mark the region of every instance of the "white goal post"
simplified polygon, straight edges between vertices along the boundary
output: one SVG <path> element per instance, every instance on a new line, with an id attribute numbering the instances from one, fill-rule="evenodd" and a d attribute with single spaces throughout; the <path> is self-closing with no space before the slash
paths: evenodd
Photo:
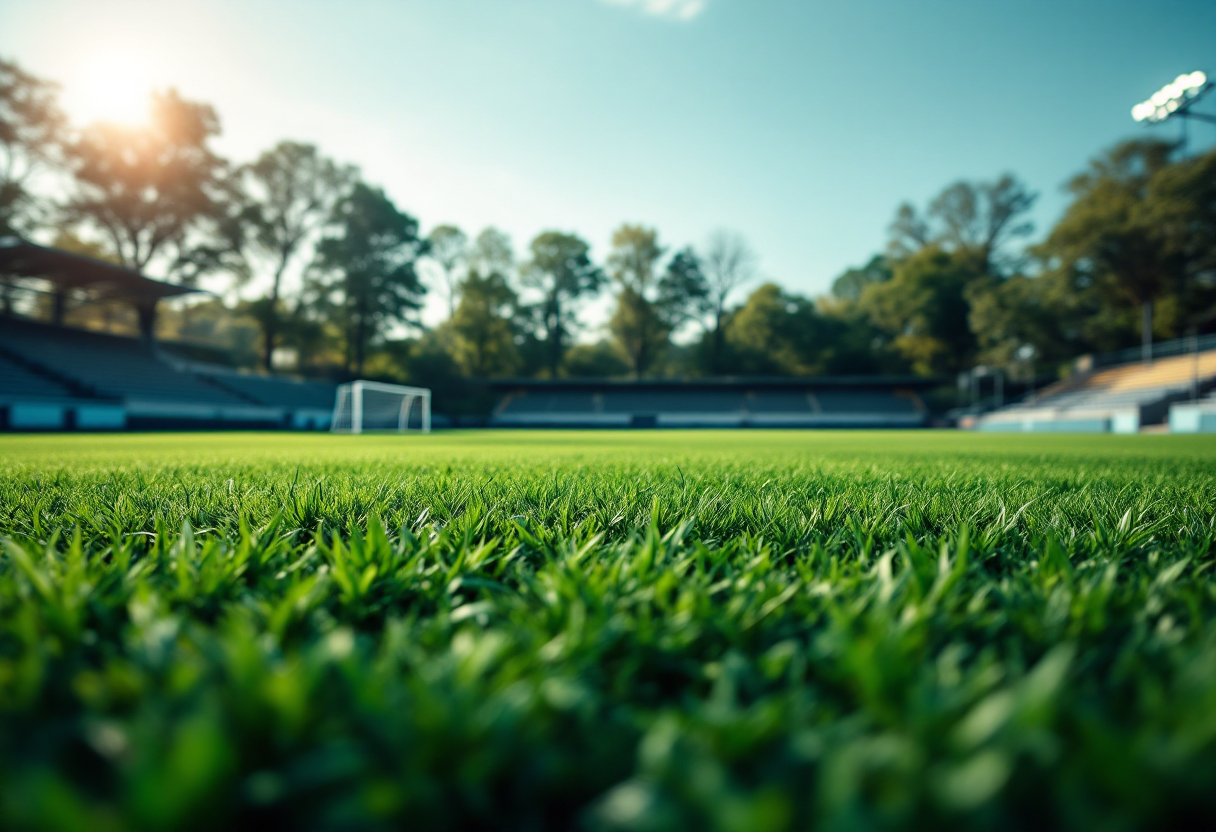
<path id="1" fill-rule="evenodd" d="M 412 432 L 431 433 L 431 393 L 429 389 L 358 380 L 338 386 L 331 425 L 331 432 L 359 434 L 367 432 Z"/>

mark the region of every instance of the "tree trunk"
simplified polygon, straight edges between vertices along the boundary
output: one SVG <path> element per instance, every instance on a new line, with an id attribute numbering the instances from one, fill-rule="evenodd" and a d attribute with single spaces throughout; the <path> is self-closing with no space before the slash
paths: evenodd
<path id="1" fill-rule="evenodd" d="M 279 300 L 282 277 L 287 265 L 287 257 L 283 256 L 275 272 L 263 323 L 264 359 L 264 368 L 268 371 L 272 370 L 272 360 L 277 332 L 277 305 Z"/>
<path id="2" fill-rule="evenodd" d="M 641 314 L 641 323 L 638 342 L 636 346 L 634 361 L 634 374 L 637 379 L 641 378 L 647 366 L 648 360 L 647 349 L 649 342 L 649 321 L 644 310 Z M 639 298 L 639 304 L 645 304 L 645 301 Z"/>
<path id="3" fill-rule="evenodd" d="M 366 352 L 366 343 L 369 336 L 367 322 L 367 303 L 366 298 L 360 298 L 357 314 L 356 335 L 355 343 L 356 375 L 362 375 Z"/>
<path id="4" fill-rule="evenodd" d="M 552 303 L 552 310 L 549 330 L 550 352 L 550 364 L 551 378 L 557 378 L 562 355 L 560 303 L 555 298 Z"/>
<path id="5" fill-rule="evenodd" d="M 449 320 L 454 317 L 457 305 L 456 288 L 456 283 L 453 272 L 445 267 L 445 282 L 446 286 L 449 315 Z"/>
<path id="6" fill-rule="evenodd" d="M 350 373 L 353 369 L 354 351 L 354 328 L 352 322 L 347 322 L 345 327 L 346 341 L 344 352 L 344 370 Z"/>
<path id="7" fill-rule="evenodd" d="M 275 330 L 273 322 L 273 312 L 268 311 L 266 318 L 263 325 L 263 351 L 264 349 L 263 364 L 264 368 L 269 371 L 272 370 L 272 358 L 275 341 Z"/>
<path id="8" fill-rule="evenodd" d="M 711 375 L 718 375 L 721 371 L 721 357 L 723 337 L 722 332 L 722 322 L 723 316 L 720 310 L 715 313 L 715 324 L 711 340 L 710 369 Z"/>
<path id="9" fill-rule="evenodd" d="M 1152 301 L 1146 301 L 1142 303 L 1142 320 L 1141 325 L 1142 333 L 1142 361 L 1146 364 L 1151 364 L 1153 358 L 1152 349 L 1152 328 L 1153 306 Z"/>

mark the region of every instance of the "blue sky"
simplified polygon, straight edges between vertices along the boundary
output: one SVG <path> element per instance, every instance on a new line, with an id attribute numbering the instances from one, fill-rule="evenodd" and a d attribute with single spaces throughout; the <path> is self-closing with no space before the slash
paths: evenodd
<path id="1" fill-rule="evenodd" d="M 883 247 L 886 225 L 900 200 L 922 203 L 957 178 L 990 178 L 1011 170 L 1042 194 L 1035 218 L 1044 229 L 1066 204 L 1060 186 L 1093 155 L 1122 138 L 1147 134 L 1177 136 L 1176 123 L 1147 129 L 1131 121 L 1129 108 L 1181 73 L 1199 68 L 1216 75 L 1216 3 L 1193 0 L 848 0 L 422 0 L 147 2 L 8 0 L 0 4 L 0 53 L 72 89 L 81 87 L 105 54 L 137 56 L 145 81 L 215 105 L 224 121 L 223 152 L 245 160 L 282 138 L 310 140 L 334 157 L 356 163 L 427 227 L 451 221 L 473 231 L 491 223 L 511 233 L 519 250 L 542 228 L 574 230 L 588 238 L 601 258 L 613 228 L 623 221 L 653 223 L 671 246 L 700 242 L 715 227 L 740 230 L 761 254 L 763 275 L 805 294 L 823 292 L 837 273 Z M 1191 139 L 1211 145 L 1216 127 L 1196 124 Z"/>

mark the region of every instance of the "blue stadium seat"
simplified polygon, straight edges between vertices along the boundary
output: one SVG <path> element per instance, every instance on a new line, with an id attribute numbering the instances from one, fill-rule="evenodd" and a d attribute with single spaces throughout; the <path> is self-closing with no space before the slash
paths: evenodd
<path id="1" fill-rule="evenodd" d="M 64 399 L 71 398 L 71 392 L 60 384 L 36 374 L 17 363 L 0 354 L 0 399 L 12 400 L 17 399 Z"/>
<path id="2" fill-rule="evenodd" d="M 97 395 L 126 399 L 243 406 L 249 404 L 245 400 L 187 373 L 178 371 L 134 339 L 58 327 L 10 318 L 0 328 L 0 347 L 17 354 L 31 363 L 78 382 Z"/>

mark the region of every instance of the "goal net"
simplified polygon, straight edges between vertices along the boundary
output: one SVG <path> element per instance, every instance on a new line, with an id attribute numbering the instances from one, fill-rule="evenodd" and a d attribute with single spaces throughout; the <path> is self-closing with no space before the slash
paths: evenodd
<path id="1" fill-rule="evenodd" d="M 359 380 L 338 386 L 331 428 L 333 432 L 360 434 L 366 432 L 402 432 L 413 431 L 429 433 L 431 425 L 431 391 L 427 389 Z"/>

